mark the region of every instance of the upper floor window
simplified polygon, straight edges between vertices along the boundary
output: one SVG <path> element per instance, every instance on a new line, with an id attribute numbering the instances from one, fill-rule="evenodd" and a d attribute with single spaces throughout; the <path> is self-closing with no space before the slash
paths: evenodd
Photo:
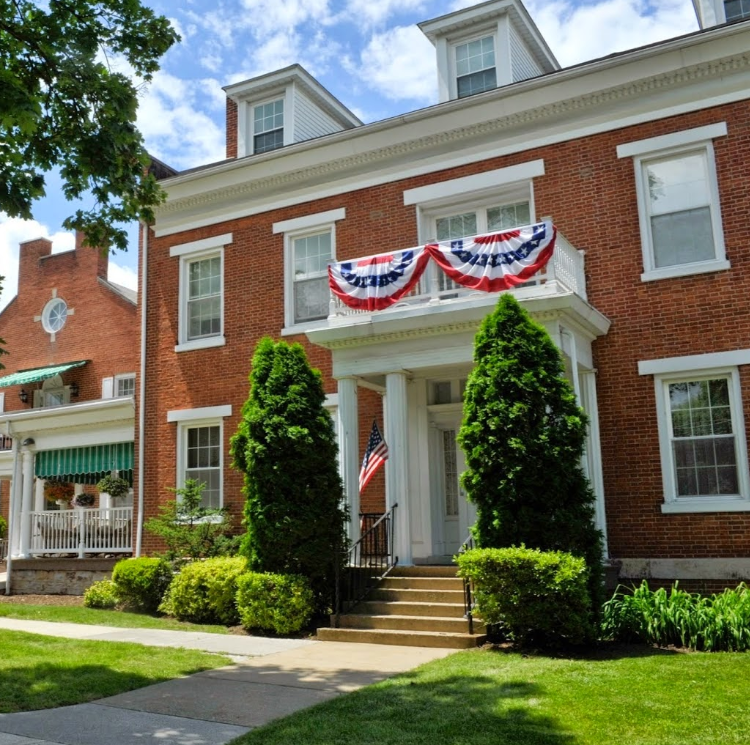
<path id="1" fill-rule="evenodd" d="M 45 331 L 53 335 L 60 331 L 66 323 L 68 311 L 66 302 L 60 298 L 52 298 L 45 306 L 42 313 L 42 324 Z"/>
<path id="2" fill-rule="evenodd" d="M 634 156 L 637 196 L 644 266 L 643 280 L 650 280 L 729 268 L 725 255 L 718 186 L 712 138 L 726 134 L 726 125 L 721 123 L 618 146 L 618 157 Z"/>
<path id="3" fill-rule="evenodd" d="M 274 101 L 257 105 L 253 109 L 253 153 L 260 153 L 282 147 L 284 143 L 284 103 L 282 98 Z"/>
<path id="4" fill-rule="evenodd" d="M 180 258 L 179 315 L 179 337 L 176 351 L 186 351 L 194 349 L 225 344 L 223 333 L 224 257 L 224 246 L 232 241 L 232 233 L 170 247 L 170 256 Z"/>
<path id="5" fill-rule="evenodd" d="M 499 231 L 531 224 L 530 207 L 528 200 L 513 204 L 498 205 L 456 214 L 440 216 L 435 219 L 435 236 L 438 241 L 450 240 Z"/>
<path id="6" fill-rule="evenodd" d="M 725 17 L 727 22 L 739 20 L 750 17 L 750 0 L 724 0 Z"/>
<path id="7" fill-rule="evenodd" d="M 492 89 L 497 88 L 497 81 L 495 57 L 495 37 L 491 35 L 486 37 L 455 45 L 456 82 L 458 99 Z"/>
<path id="8" fill-rule="evenodd" d="M 119 397 L 134 396 L 135 392 L 135 374 L 133 373 L 120 375 L 115 376 L 114 396 Z"/>

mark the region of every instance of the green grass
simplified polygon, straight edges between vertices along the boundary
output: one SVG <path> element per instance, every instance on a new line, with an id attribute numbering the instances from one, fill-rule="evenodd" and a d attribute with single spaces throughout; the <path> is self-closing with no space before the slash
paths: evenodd
<path id="1" fill-rule="evenodd" d="M 293 743 L 317 745 L 511 745 L 746 745 L 750 728 L 750 657 L 742 654 L 684 654 L 640 648 L 618 648 L 626 657 L 615 654 L 603 659 L 564 659 L 479 650 L 458 653 L 387 681 L 325 703 L 259 729 L 234 741 L 235 745 L 286 745 Z"/>
<path id="2" fill-rule="evenodd" d="M 57 622 L 62 622 L 108 626 L 122 628 L 141 628 L 204 632 L 220 634 L 228 634 L 227 628 L 219 625 L 206 625 L 183 622 L 167 617 L 160 617 L 139 613 L 87 608 L 78 606 L 26 605 L 24 604 L 0 604 L 0 617 Z"/>
<path id="3" fill-rule="evenodd" d="M 228 664 L 229 660 L 225 657 L 192 650 L 157 648 L 127 643 L 71 640 L 12 631 L 0 631 L 0 713 L 28 711 L 82 703 Z"/>

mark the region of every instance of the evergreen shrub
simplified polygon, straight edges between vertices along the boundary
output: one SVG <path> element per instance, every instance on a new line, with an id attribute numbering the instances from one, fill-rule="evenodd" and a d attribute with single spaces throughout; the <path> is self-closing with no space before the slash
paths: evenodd
<path id="1" fill-rule="evenodd" d="M 237 607 L 242 625 L 248 631 L 259 629 L 280 634 L 290 634 L 298 632 L 308 624 L 314 612 L 314 596 L 307 579 L 301 576 L 251 572 L 240 576 L 237 581 Z"/>
<path id="2" fill-rule="evenodd" d="M 238 577 L 248 570 L 245 557 L 222 557 L 197 561 L 184 565 L 172 581 L 161 609 L 167 610 L 178 619 L 198 623 L 218 623 L 228 625 L 236 625 L 239 619 L 235 601 Z"/>
<path id="3" fill-rule="evenodd" d="M 112 579 L 114 583 L 117 596 L 125 605 L 148 612 L 154 612 L 158 609 L 159 605 L 173 578 L 173 573 L 169 562 L 162 558 L 141 557 L 124 559 L 116 564 L 113 569 Z"/>
<path id="4" fill-rule="evenodd" d="M 105 579 L 100 581 L 95 582 L 86 589 L 84 593 L 84 606 L 89 608 L 106 609 L 111 609 L 116 607 L 119 601 L 114 581 Z"/>
<path id="5" fill-rule="evenodd" d="M 485 623 L 499 626 L 509 637 L 523 645 L 531 644 L 548 645 L 563 642 L 578 644 L 589 642 L 595 639 L 591 600 L 588 590 L 589 573 L 584 560 L 564 552 L 544 552 L 523 547 L 498 549 L 472 549 L 458 556 L 459 575 L 472 581 L 478 614 Z"/>

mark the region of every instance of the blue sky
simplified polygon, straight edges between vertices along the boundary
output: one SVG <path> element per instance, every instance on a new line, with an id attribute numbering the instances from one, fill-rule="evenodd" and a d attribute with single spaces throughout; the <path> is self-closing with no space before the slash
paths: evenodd
<path id="1" fill-rule="evenodd" d="M 366 123 L 431 105 L 437 101 L 434 49 L 415 24 L 475 3 L 465 0 L 183 0 L 179 5 L 172 0 L 146 0 L 146 4 L 170 18 L 183 38 L 163 59 L 161 70 L 141 93 L 139 124 L 149 150 L 158 158 L 180 170 L 224 158 L 225 99 L 222 86 L 299 62 Z M 691 0 L 527 0 L 526 6 L 563 67 L 698 29 Z M 49 180 L 47 197 L 36 205 L 33 221 L 10 220 L 0 212 L 0 273 L 6 277 L 0 299 L 0 309 L 16 294 L 18 242 L 43 235 L 52 238 L 55 251 L 73 248 L 73 237 L 61 232 L 62 221 L 73 209 L 61 196 L 54 176 Z M 110 258 L 110 279 L 135 288 L 137 259 L 134 229 L 132 249 Z"/>

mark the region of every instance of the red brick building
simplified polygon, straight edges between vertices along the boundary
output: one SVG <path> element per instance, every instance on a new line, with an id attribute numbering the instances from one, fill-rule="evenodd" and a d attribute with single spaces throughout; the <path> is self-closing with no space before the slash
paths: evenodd
<path id="1" fill-rule="evenodd" d="M 750 577 L 750 492 L 745 421 L 750 405 L 750 318 L 746 310 L 750 279 L 747 178 L 750 161 L 750 23 L 731 17 L 736 3 L 698 1 L 701 32 L 562 70 L 519 1 L 494 0 L 420 25 L 436 47 L 440 104 L 365 126 L 297 66 L 227 88 L 227 159 L 163 180 L 168 196 L 144 242 L 142 299 L 145 314 L 144 417 L 137 435 L 146 516 L 188 475 L 207 481 L 207 501 L 240 511 L 242 478 L 228 467 L 229 443 L 247 393 L 248 362 L 258 338 L 266 334 L 301 341 L 323 374 L 340 435 L 342 472 L 352 512 L 380 511 L 397 501 L 396 544 L 402 563 L 440 562 L 455 552 L 467 533 L 473 515 L 459 488 L 462 454 L 455 442 L 464 382 L 471 368 L 473 334 L 498 297 L 457 287 L 431 263 L 417 286 L 391 308 L 355 313 L 329 295 L 326 265 L 524 225 L 550 217 L 559 232 L 555 251 L 545 269 L 511 292 L 547 328 L 563 353 L 568 377 L 591 420 L 585 466 L 597 497 L 597 523 L 605 534 L 609 557 L 622 563 L 622 576 L 700 581 L 708 586 Z M 383 480 L 359 496 L 356 476 L 373 415 L 383 421 L 391 454 Z"/>
<path id="2" fill-rule="evenodd" d="M 88 548 L 126 553 L 131 552 L 132 494 L 117 501 L 96 493 L 94 486 L 104 474 L 115 471 L 132 482 L 134 426 L 134 400 L 139 334 L 135 291 L 107 281 L 108 256 L 82 245 L 79 235 L 74 250 L 52 254 L 52 243 L 43 237 L 20 245 L 18 293 L 0 314 L 0 334 L 8 353 L 1 358 L 6 369 L 0 370 L 0 510 L 12 526 L 11 555 L 24 558 L 85 552 Z M 91 493 L 94 507 L 83 512 L 72 508 L 62 500 L 58 506 L 45 491 L 45 483 L 57 480 L 73 485 L 75 494 Z M 12 493 L 13 514 L 9 516 L 9 499 Z"/>

